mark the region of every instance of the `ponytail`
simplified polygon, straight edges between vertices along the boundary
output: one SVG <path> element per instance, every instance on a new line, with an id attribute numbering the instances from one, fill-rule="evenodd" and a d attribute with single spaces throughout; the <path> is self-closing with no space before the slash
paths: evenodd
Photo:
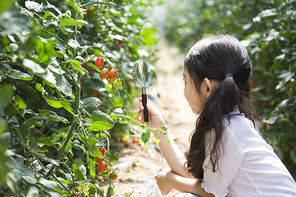
<path id="1" fill-rule="evenodd" d="M 223 130 L 224 130 L 223 120 L 227 117 L 229 121 L 233 115 L 229 115 L 235 108 L 239 109 L 241 113 L 244 113 L 246 117 L 253 121 L 253 113 L 252 104 L 250 98 L 250 90 L 249 79 L 251 71 L 251 63 L 244 47 L 240 44 L 238 40 L 227 35 L 223 36 L 216 36 L 204 39 L 198 43 L 190 50 L 185 59 L 184 65 L 191 77 L 195 82 L 196 89 L 204 78 L 214 79 L 221 83 L 204 104 L 203 108 L 196 122 L 195 130 L 191 136 L 190 149 L 186 155 L 188 171 L 195 177 L 203 179 L 203 165 L 206 155 L 206 147 L 210 147 L 209 151 L 213 172 L 219 170 L 218 162 L 223 152 L 223 146 L 221 146 Z M 212 131 L 214 132 L 212 144 L 208 145 L 207 134 Z"/>

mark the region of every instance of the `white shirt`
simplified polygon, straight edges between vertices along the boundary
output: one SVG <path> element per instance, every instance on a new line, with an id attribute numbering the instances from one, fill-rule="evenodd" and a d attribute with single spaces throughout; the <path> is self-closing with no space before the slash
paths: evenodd
<path id="1" fill-rule="evenodd" d="M 223 134 L 222 141 L 224 148 L 224 153 L 219 161 L 219 169 L 213 173 L 209 154 L 206 155 L 203 168 L 204 170 L 204 179 L 201 186 L 209 193 L 213 193 L 217 197 L 292 197 L 296 197 L 296 184 L 291 175 L 282 162 L 274 152 L 272 147 L 261 137 L 254 127 L 252 122 L 243 115 L 245 114 L 241 114 L 232 117 L 229 122 L 226 118 L 224 122 L 226 127 Z M 231 113 L 239 114 L 238 109 Z M 209 149 L 205 148 L 207 153 Z M 211 136 L 208 140 L 209 140 L 214 136 Z"/>

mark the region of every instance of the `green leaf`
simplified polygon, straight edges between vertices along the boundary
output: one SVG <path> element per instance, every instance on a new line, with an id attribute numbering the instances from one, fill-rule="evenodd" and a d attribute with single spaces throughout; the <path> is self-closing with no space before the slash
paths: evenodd
<path id="1" fill-rule="evenodd" d="M 56 115 L 50 114 L 52 115 L 48 115 L 48 117 L 47 121 L 60 121 L 64 123 L 68 123 L 69 121 L 65 118 L 61 116 L 59 116 L 55 114 Z"/>
<path id="2" fill-rule="evenodd" d="M 65 73 L 64 69 L 63 71 L 59 64 L 57 60 L 55 58 L 51 58 L 51 61 L 49 65 L 48 66 L 49 69 L 53 72 L 57 74 L 60 74 L 61 75 Z"/>
<path id="3" fill-rule="evenodd" d="M 74 115 L 73 108 L 71 107 L 71 103 L 70 103 L 66 101 L 60 101 L 61 105 L 62 103 L 63 108 L 67 110 L 67 111 L 73 115 Z"/>
<path id="4" fill-rule="evenodd" d="M 147 130 L 141 134 L 141 139 L 146 145 L 147 141 L 148 143 L 150 139 L 150 134 L 151 134 L 150 130 Z"/>
<path id="5" fill-rule="evenodd" d="M 40 37 L 37 39 L 36 46 L 36 51 L 38 55 L 38 61 L 47 65 L 51 62 L 51 60 L 54 56 L 55 55 L 55 51 L 54 46 L 58 44 L 58 43 L 55 39 L 55 37 L 47 39 Z"/>
<path id="6" fill-rule="evenodd" d="M 168 128 L 165 126 L 161 126 L 160 128 L 161 130 L 165 130 L 165 132 Z"/>
<path id="7" fill-rule="evenodd" d="M 37 183 L 37 180 L 34 178 L 30 176 L 22 176 L 22 179 L 28 183 L 33 185 Z"/>
<path id="8" fill-rule="evenodd" d="M 4 86 L 0 86 L 0 111 L 2 111 L 7 104 L 11 101 L 13 94 L 14 93 L 12 85 L 2 85 Z"/>
<path id="9" fill-rule="evenodd" d="M 19 109 L 25 109 L 27 107 L 23 99 L 18 95 L 16 95 L 14 99 L 15 103 L 15 104 L 18 108 Z"/>
<path id="10" fill-rule="evenodd" d="M 18 193 L 19 189 L 17 178 L 15 174 L 16 173 L 10 172 L 9 171 L 6 175 L 6 180 L 7 180 L 6 184 L 11 191 L 16 194 Z"/>
<path id="11" fill-rule="evenodd" d="M 84 180 L 84 177 L 81 171 L 77 165 L 74 164 L 72 165 L 73 169 L 73 173 L 74 173 L 76 178 L 77 178 L 78 181 Z"/>
<path id="12" fill-rule="evenodd" d="M 76 0 L 70 0 L 70 3 L 73 8 L 77 13 L 81 13 L 82 11 L 79 7 L 79 5 L 78 5 Z"/>
<path id="13" fill-rule="evenodd" d="M 295 147 L 291 150 L 290 155 L 291 157 L 295 164 L 296 162 L 296 148 Z"/>
<path id="14" fill-rule="evenodd" d="M 1 140 L 1 134 L 5 131 L 6 125 L 6 124 L 5 120 L 1 119 L 0 120 L 0 142 Z"/>
<path id="15" fill-rule="evenodd" d="M 65 75 L 57 74 L 54 73 L 54 77 L 55 77 L 57 83 L 56 84 L 56 88 L 67 96 L 71 96 L 72 94 L 72 89 L 71 85 L 68 81 L 64 76 Z"/>
<path id="16" fill-rule="evenodd" d="M 277 11 L 276 8 L 271 8 L 273 9 L 268 9 L 264 10 L 257 15 L 258 16 L 262 18 L 269 17 L 269 16 L 273 16 L 277 15 Z"/>
<path id="17" fill-rule="evenodd" d="M 28 59 L 24 59 L 23 64 L 26 68 L 30 69 L 33 73 L 42 74 L 46 73 L 46 69 L 43 68 L 38 64 L 33 61 Z"/>
<path id="18" fill-rule="evenodd" d="M 27 185 L 25 192 L 25 196 L 28 197 L 38 197 L 39 195 L 38 189 L 34 186 L 30 185 Z"/>
<path id="19" fill-rule="evenodd" d="M 35 84 L 35 89 L 40 92 L 44 92 L 45 91 L 42 85 L 38 83 Z"/>
<path id="20" fill-rule="evenodd" d="M 131 135 L 135 135 L 136 134 L 136 130 L 134 128 L 130 127 L 129 128 L 129 134 Z"/>
<path id="21" fill-rule="evenodd" d="M 88 23 L 87 21 L 81 20 L 67 19 L 63 19 L 60 23 L 61 26 L 70 26 L 83 25 L 87 25 Z"/>
<path id="22" fill-rule="evenodd" d="M 9 10 L 0 15 L 0 25 L 1 29 L 0 34 L 4 37 L 11 34 L 16 34 L 24 30 L 30 31 L 31 25 L 31 24 L 27 15 L 23 12 L 22 13 L 20 8 L 13 8 Z M 27 39 L 22 40 L 23 41 Z"/>
<path id="23" fill-rule="evenodd" d="M 89 159 L 88 167 L 89 171 L 89 173 L 94 179 L 96 175 L 96 169 L 95 171 L 96 167 L 96 161 Z"/>
<path id="24" fill-rule="evenodd" d="M 87 128 L 91 131 L 98 131 L 107 130 L 113 128 L 114 124 L 109 124 L 108 122 L 100 121 L 96 121 L 92 123 L 90 127 Z"/>
<path id="25" fill-rule="evenodd" d="M 56 114 L 56 112 L 50 110 L 42 109 L 38 109 L 39 113 L 38 116 L 42 117 L 42 116 L 50 114 Z"/>
<path id="26" fill-rule="evenodd" d="M 36 12 L 41 12 L 43 11 L 43 7 L 42 4 L 36 3 L 38 2 L 30 1 L 26 1 L 25 3 L 25 7 L 26 6 L 28 10 L 34 10 Z"/>
<path id="27" fill-rule="evenodd" d="M 90 113 L 91 113 L 99 107 L 101 103 L 101 100 L 96 97 L 89 97 L 87 98 L 86 98 L 82 100 L 84 104 L 84 108 Z"/>
<path id="28" fill-rule="evenodd" d="M 111 14 L 115 16 L 119 17 L 123 16 L 122 13 L 116 10 L 111 8 L 110 11 Z"/>
<path id="29" fill-rule="evenodd" d="M 114 125 L 115 124 L 113 119 L 107 114 L 99 110 L 96 110 L 92 112 L 92 119 L 95 121 L 100 121 L 108 123 L 111 125 Z"/>
<path id="30" fill-rule="evenodd" d="M 268 120 L 267 120 L 262 121 L 268 124 L 273 124 L 280 118 L 284 117 L 283 114 L 278 114 L 280 115 L 275 115 L 270 117 Z"/>
<path id="31" fill-rule="evenodd" d="M 67 62 L 72 64 L 70 65 L 72 65 L 74 70 L 81 72 L 88 73 L 88 71 L 84 69 L 84 68 L 80 66 L 80 62 L 76 60 L 71 60 Z"/>
<path id="32" fill-rule="evenodd" d="M 80 45 L 76 40 L 72 39 L 71 38 L 68 42 L 68 45 L 74 49 L 75 49 L 79 47 L 80 47 Z"/>
<path id="33" fill-rule="evenodd" d="M 57 166 L 60 166 L 59 161 L 53 159 L 46 156 L 45 154 L 30 150 L 29 152 L 40 159 L 48 162 L 53 164 Z"/>
<path id="34" fill-rule="evenodd" d="M 52 196 L 50 197 L 64 197 L 62 196 L 58 193 L 56 192 L 51 191 L 47 192 Z"/>
<path id="35" fill-rule="evenodd" d="M 58 185 L 53 181 L 48 180 L 42 177 L 41 176 L 38 180 L 38 184 L 39 183 L 46 187 L 50 189 L 56 189 Z"/>
<path id="36" fill-rule="evenodd" d="M 0 14 L 11 8 L 13 5 L 13 1 L 1 0 L 0 1 L 0 6 L 1 4 L 0 9 Z"/>
<path id="37" fill-rule="evenodd" d="M 55 108 L 60 108 L 64 106 L 59 102 L 61 101 L 56 100 L 52 100 L 45 98 L 47 103 L 51 106 Z"/>
<path id="38" fill-rule="evenodd" d="M 293 72 L 288 71 L 288 72 L 283 73 L 278 77 L 284 79 L 280 81 L 280 82 L 276 87 L 276 89 L 281 89 L 287 82 L 291 80 L 295 73 Z"/>
<path id="39" fill-rule="evenodd" d="M 136 124 L 138 125 L 142 125 L 142 124 L 134 119 L 134 118 L 124 115 L 111 114 L 110 117 L 116 120 L 116 119 L 121 118 L 126 119 L 126 120 Z"/>
<path id="40" fill-rule="evenodd" d="M 11 133 L 9 132 L 3 132 L 5 133 L 0 132 L 1 133 L 2 133 L 0 136 L 0 140 L 1 146 L 7 148 L 9 145 L 11 138 Z M 2 119 L 1 122 L 2 124 L 5 123 Z"/>
<path id="41" fill-rule="evenodd" d="M 66 110 L 70 113 L 74 115 L 74 112 L 72 111 L 74 111 L 72 107 L 71 108 L 71 103 L 70 103 L 66 101 L 60 101 L 60 102 L 65 110 Z"/>
<path id="42" fill-rule="evenodd" d="M 10 76 L 9 74 L 9 77 L 15 79 L 19 79 L 27 81 L 31 81 L 33 78 L 34 77 L 26 73 L 24 73 L 20 71 L 15 69 L 11 69 L 12 72 Z"/>

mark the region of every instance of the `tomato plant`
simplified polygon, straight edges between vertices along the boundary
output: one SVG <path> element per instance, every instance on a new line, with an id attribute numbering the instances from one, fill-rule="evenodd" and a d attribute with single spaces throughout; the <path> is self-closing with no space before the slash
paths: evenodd
<path id="1" fill-rule="evenodd" d="M 133 101 L 133 97 L 138 95 L 129 74 L 133 63 L 138 59 L 146 58 L 140 50 L 149 52 L 149 62 L 155 61 L 156 40 L 150 40 L 145 37 L 145 32 L 154 31 L 153 25 L 146 19 L 147 14 L 143 10 L 150 6 L 151 1 L 144 2 L 132 1 L 94 1 L 90 0 L 36 1 L 12 1 L 0 0 L 0 5 L 4 7 L 0 11 L 0 92 L 2 96 L 0 104 L 0 139 L 1 143 L 0 156 L 0 172 L 1 194 L 5 196 L 77 196 L 74 189 L 79 187 L 85 195 L 102 197 L 106 194 L 100 186 L 100 180 L 96 180 L 97 158 L 110 170 L 116 157 L 112 152 L 109 141 L 121 132 L 128 133 L 130 125 L 124 119 L 132 114 L 126 106 Z M 110 98 L 114 90 L 110 85 L 100 79 L 100 69 L 96 64 L 97 57 L 102 57 L 109 67 L 117 70 L 124 81 L 123 88 L 117 90 L 120 99 L 115 103 Z M 117 46 L 113 43 L 120 39 L 125 45 Z M 117 117 L 112 116 L 116 109 L 121 109 Z M 105 147 L 106 153 L 102 153 L 98 145 Z M 113 130 L 111 135 L 108 130 Z M 97 65 L 101 66 L 102 61 Z"/>
<path id="2" fill-rule="evenodd" d="M 104 63 L 104 59 L 102 57 L 98 57 L 95 62 L 95 65 L 100 69 L 103 67 Z"/>
<path id="3" fill-rule="evenodd" d="M 113 68 L 109 71 L 108 75 L 109 79 L 115 79 L 117 75 L 117 70 Z"/>

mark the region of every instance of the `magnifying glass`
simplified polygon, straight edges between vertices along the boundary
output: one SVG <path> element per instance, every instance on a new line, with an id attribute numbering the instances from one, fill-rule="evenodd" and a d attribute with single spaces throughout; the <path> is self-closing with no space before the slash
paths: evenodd
<path id="1" fill-rule="evenodd" d="M 138 87 L 142 88 L 142 101 L 144 109 L 144 122 L 149 122 L 147 104 L 147 100 L 146 89 L 148 86 L 151 80 L 151 71 L 149 67 L 148 63 L 142 60 L 139 60 L 135 62 L 132 70 L 133 78 L 135 82 Z"/>

